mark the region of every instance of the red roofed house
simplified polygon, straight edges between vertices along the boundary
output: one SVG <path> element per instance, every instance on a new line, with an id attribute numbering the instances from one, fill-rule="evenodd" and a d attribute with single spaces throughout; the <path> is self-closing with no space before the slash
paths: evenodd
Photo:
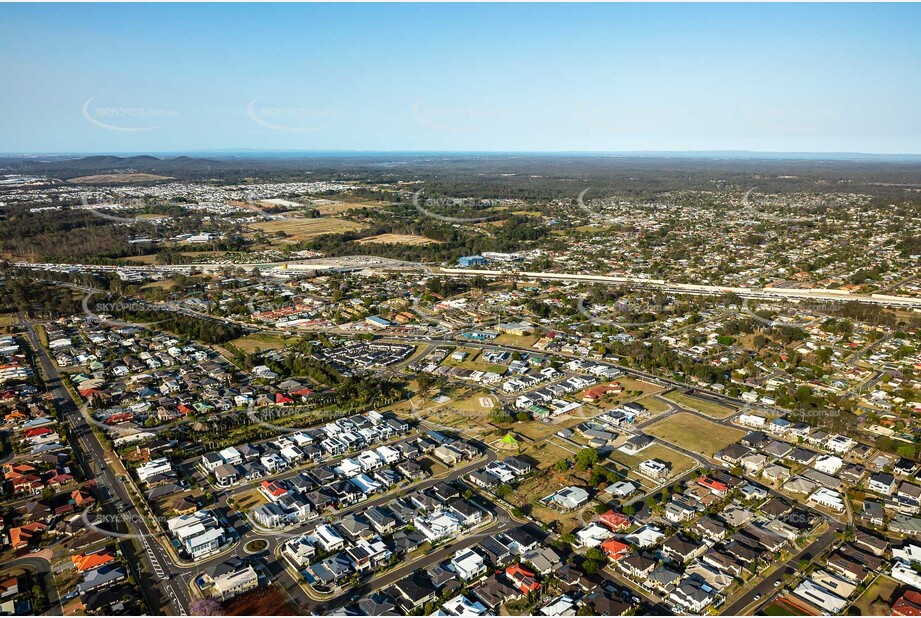
<path id="1" fill-rule="evenodd" d="M 104 549 L 92 553 L 84 554 L 79 554 L 72 556 L 72 560 L 79 573 L 102 566 L 116 560 L 115 553 L 108 549 Z"/>
<path id="2" fill-rule="evenodd" d="M 88 506 L 94 504 L 96 500 L 91 493 L 84 488 L 73 491 L 71 497 L 77 507 Z"/>
<path id="3" fill-rule="evenodd" d="M 616 561 L 627 555 L 631 550 L 630 546 L 617 540 L 612 538 L 602 542 L 601 547 L 610 560 Z"/>
<path id="4" fill-rule="evenodd" d="M 288 491 L 273 481 L 264 480 L 261 484 L 260 489 L 272 502 L 276 502 L 287 495 Z"/>
<path id="5" fill-rule="evenodd" d="M 698 485 L 708 489 L 713 493 L 720 496 L 725 495 L 729 488 L 726 484 L 716 480 L 708 476 L 703 476 L 696 480 Z"/>
<path id="6" fill-rule="evenodd" d="M 908 590 L 892 605 L 891 612 L 891 616 L 921 616 L 921 592 L 913 590 Z"/>
<path id="7" fill-rule="evenodd" d="M 275 404 L 288 404 L 295 403 L 293 399 L 287 395 L 279 392 L 275 396 Z"/>
<path id="8" fill-rule="evenodd" d="M 588 402 L 594 402 L 611 393 L 616 394 L 620 394 L 622 391 L 622 387 L 616 383 L 597 385 L 586 390 L 583 394 L 583 401 Z"/>
<path id="9" fill-rule="evenodd" d="M 178 412 L 184 415 L 189 415 L 194 414 L 194 409 L 189 406 L 185 404 L 180 404 L 177 408 Z"/>
<path id="10" fill-rule="evenodd" d="M 629 518 L 613 510 L 610 510 L 601 515 L 600 522 L 615 532 L 628 529 L 631 525 Z"/>
<path id="11" fill-rule="evenodd" d="M 40 522 L 33 522 L 19 527 L 11 528 L 9 531 L 10 545 L 15 549 L 23 548 L 29 545 L 33 538 L 42 532 L 47 529 L 47 525 Z"/>
<path id="12" fill-rule="evenodd" d="M 52 433 L 53 433 L 51 429 L 47 427 L 33 427 L 35 428 L 30 428 L 23 431 L 24 438 L 29 438 L 38 437 Z"/>
<path id="13" fill-rule="evenodd" d="M 537 580 L 535 574 L 521 567 L 519 563 L 508 567 L 505 571 L 507 577 L 512 584 L 523 594 L 527 594 L 541 590 L 541 585 Z"/>

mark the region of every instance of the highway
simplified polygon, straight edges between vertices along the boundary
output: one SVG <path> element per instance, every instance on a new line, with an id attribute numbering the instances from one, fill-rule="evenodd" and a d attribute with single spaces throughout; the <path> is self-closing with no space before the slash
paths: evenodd
<path id="1" fill-rule="evenodd" d="M 921 309 L 921 298 L 875 294 L 870 295 L 852 294 L 840 290 L 812 288 L 757 288 L 679 283 L 634 276 L 615 276 L 563 273 L 515 271 L 483 270 L 460 268 L 432 268 L 433 273 L 453 276 L 507 279 L 513 277 L 519 280 L 550 281 L 569 281 L 618 285 L 628 285 L 648 289 L 655 289 L 680 294 L 718 296 L 732 292 L 742 298 L 776 300 L 796 299 L 801 300 L 814 300 L 828 302 L 849 302 L 915 309 Z"/>

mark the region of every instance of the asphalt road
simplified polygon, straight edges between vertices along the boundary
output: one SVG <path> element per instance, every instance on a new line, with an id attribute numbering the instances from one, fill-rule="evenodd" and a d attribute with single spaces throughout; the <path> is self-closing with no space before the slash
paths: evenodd
<path id="1" fill-rule="evenodd" d="M 130 534 L 152 539 L 153 535 L 131 500 L 124 483 L 120 482 L 106 460 L 106 452 L 63 383 L 60 375 L 40 341 L 33 322 L 20 313 L 19 318 L 24 327 L 45 378 L 46 387 L 53 395 L 58 408 L 71 425 L 75 440 L 71 443 L 87 478 L 95 478 L 101 487 L 100 498 L 108 515 L 114 517 L 120 512 Z M 150 598 L 151 593 L 156 591 L 145 584 L 151 578 L 139 577 L 137 566 L 141 564 L 146 572 L 160 578 L 152 580 L 161 590 L 161 595 L 175 614 L 186 615 L 190 600 L 188 592 L 184 586 L 176 586 L 168 581 L 170 574 L 164 567 L 170 563 L 163 549 L 155 542 L 139 543 L 150 550 L 139 552 L 131 539 L 120 538 L 118 542 L 121 551 L 152 606 L 156 608 L 161 599 Z"/>
<path id="2" fill-rule="evenodd" d="M 759 601 L 763 603 L 772 595 L 779 591 L 779 587 L 774 586 L 774 582 L 784 576 L 793 576 L 799 572 L 798 562 L 802 559 L 813 560 L 827 550 L 836 538 L 836 531 L 844 527 L 836 522 L 830 521 L 828 531 L 802 551 L 788 560 L 785 564 L 775 570 L 773 574 L 764 578 L 764 580 L 730 605 L 720 612 L 725 615 L 751 615 L 744 610 L 755 603 L 755 597 L 760 595 Z"/>

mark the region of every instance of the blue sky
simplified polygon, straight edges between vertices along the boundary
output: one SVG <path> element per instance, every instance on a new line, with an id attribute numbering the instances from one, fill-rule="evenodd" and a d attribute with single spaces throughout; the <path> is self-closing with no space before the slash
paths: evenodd
<path id="1" fill-rule="evenodd" d="M 182 4 L 0 4 L 0 152 L 156 152 L 221 149 L 306 150 L 645 151 L 732 150 L 833 152 L 921 153 L 921 36 L 921 6 L 914 4 L 336 4 Z"/>

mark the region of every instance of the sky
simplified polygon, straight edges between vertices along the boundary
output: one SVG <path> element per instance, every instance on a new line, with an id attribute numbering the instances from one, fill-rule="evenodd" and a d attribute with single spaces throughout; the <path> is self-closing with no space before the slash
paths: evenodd
<path id="1" fill-rule="evenodd" d="M 921 153 L 921 4 L 0 4 L 0 153 L 167 152 L 225 150 L 522 151 L 714 151 Z"/>

